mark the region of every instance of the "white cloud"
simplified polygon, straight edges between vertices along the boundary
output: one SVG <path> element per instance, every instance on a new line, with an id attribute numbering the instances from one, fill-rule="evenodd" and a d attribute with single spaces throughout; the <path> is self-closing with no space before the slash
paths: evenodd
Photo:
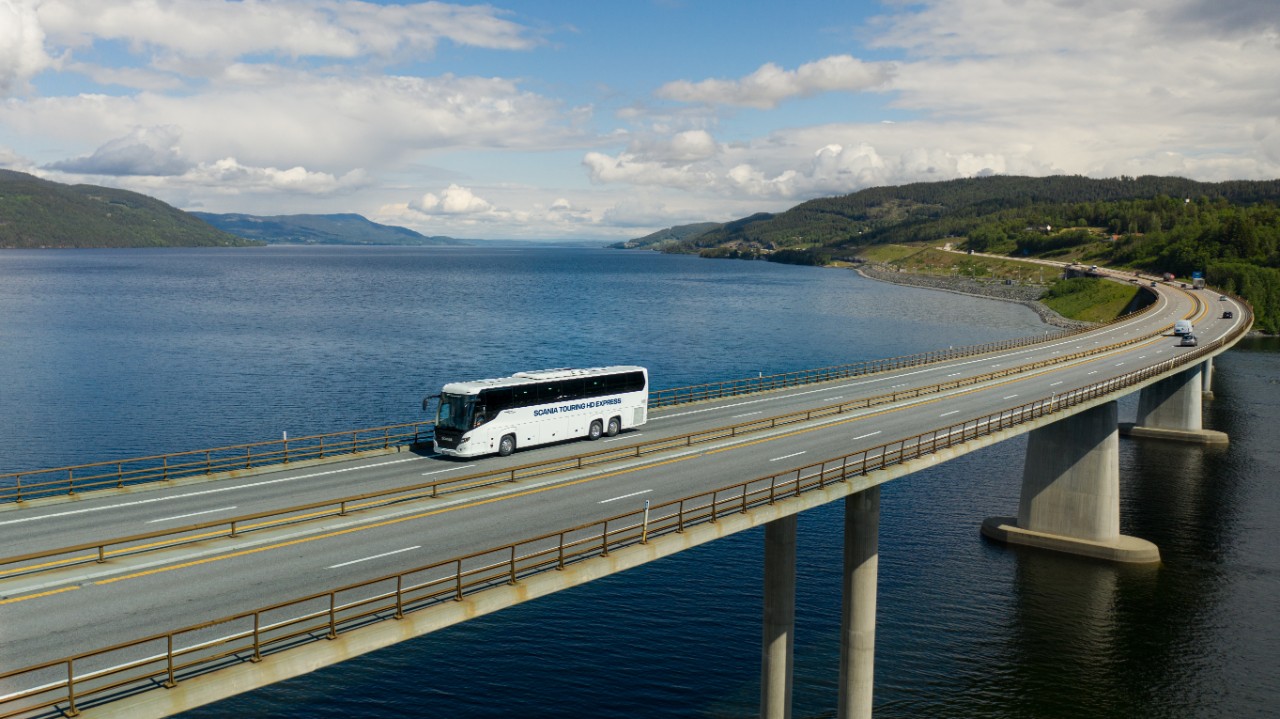
<path id="1" fill-rule="evenodd" d="M 797 97 L 806 97 L 827 92 L 851 92 L 869 90 L 883 86 L 893 75 L 893 65 L 886 63 L 865 63 L 848 55 L 840 55 L 805 64 L 793 71 L 787 71 L 772 63 L 767 63 L 748 76 L 738 80 L 711 79 L 695 82 L 682 80 L 666 84 L 657 91 L 659 97 L 681 102 L 752 107 L 766 109 L 775 107 L 785 100 Z"/>
<path id="2" fill-rule="evenodd" d="M 44 33 L 32 5 L 24 0 L 0 0 L 0 95 L 6 95 L 16 90 L 21 90 L 32 77 L 52 65 L 53 60 L 44 49 Z"/>
<path id="3" fill-rule="evenodd" d="M 1280 66 L 1280 17 L 1271 1 L 1227 0 L 1210 33 L 1197 34 L 1189 19 L 1213 13 L 1207 0 L 1019 0 L 928 0 L 889 8 L 893 14 L 877 19 L 875 45 L 883 51 L 905 50 L 909 55 L 891 65 L 862 63 L 845 56 L 818 61 L 789 72 L 769 63 L 742 80 L 668 83 L 657 94 L 684 102 L 771 108 L 787 98 L 827 91 L 876 92 L 908 116 L 888 122 L 853 122 L 777 128 L 767 134 L 726 144 L 705 133 L 704 145 L 717 147 L 715 154 L 678 157 L 667 143 L 632 139 L 624 151 L 586 153 L 583 163 L 593 181 L 697 194 L 706 198 L 757 198 L 763 209 L 780 209 L 810 197 L 841 194 L 872 186 L 991 174 L 1174 174 L 1206 180 L 1280 177 L 1280 94 L 1275 91 L 1275 68 Z"/>
<path id="4" fill-rule="evenodd" d="M 0 168 L 31 173 L 34 169 L 29 161 L 20 155 L 11 148 L 0 146 Z"/>
<path id="5" fill-rule="evenodd" d="M 148 128 L 138 128 L 125 137 L 109 141 L 89 156 L 51 163 L 48 168 L 62 172 L 95 175 L 181 175 L 190 168 L 191 164 L 183 158 L 180 148 L 181 131 L 175 126 L 160 126 Z"/>
<path id="6" fill-rule="evenodd" d="M 518 148 L 563 142 L 577 132 L 558 123 L 557 104 L 503 79 L 454 77 L 424 78 L 388 76 L 362 79 L 322 77 L 289 70 L 258 86 L 218 85 L 198 95 L 145 93 L 129 96 L 82 95 L 0 104 L 0 124 L 20 133 L 43 136 L 52 148 L 68 147 L 61 157 L 43 159 L 47 163 L 66 162 L 68 157 L 80 158 L 158 119 L 181 135 L 183 156 L 193 163 L 212 162 L 230 155 L 249 165 L 284 167 L 303 165 L 340 173 L 352 168 L 395 163 L 431 149 L 458 147 Z"/>
<path id="7" fill-rule="evenodd" d="M 752 47 L 724 50 L 748 75 L 651 83 L 652 97 L 628 97 L 606 77 L 542 74 L 546 65 L 508 53 L 542 46 L 542 28 L 569 26 L 546 9 L 510 13 L 490 5 L 378 4 L 344 0 L 0 0 L 0 138 L 0 165 L 38 171 L 56 179 L 121 184 L 189 207 L 221 203 L 219 210 L 359 211 L 454 236 L 583 236 L 780 210 L 812 197 L 843 194 L 870 186 L 988 174 L 1178 174 L 1205 180 L 1280 177 L 1280 97 L 1273 78 L 1280 63 L 1280 16 L 1271 0 L 890 0 L 862 33 L 873 45 L 820 51 L 811 62 L 783 66 Z M 841 96 L 804 104 L 795 101 L 833 92 Z M 607 116 L 619 126 L 592 128 Z"/>
<path id="8" fill-rule="evenodd" d="M 351 59 L 369 56 L 392 58 L 403 52 L 431 52 L 440 41 L 493 49 L 527 49 L 538 43 L 526 28 L 502 17 L 506 13 L 488 5 L 469 6 L 435 2 L 391 6 L 333 0 L 293 0 L 228 2 L 215 0 L 130 0 L 106 3 L 99 0 L 50 0 L 39 4 L 39 20 L 52 41 L 74 47 L 88 47 L 97 39 L 125 41 L 136 53 L 148 49 L 178 65 L 184 60 L 217 59 L 227 61 L 249 55 Z"/>
<path id="9" fill-rule="evenodd" d="M 475 195 L 470 189 L 452 184 L 438 195 L 429 192 L 425 194 L 418 200 L 409 204 L 410 208 L 426 214 L 465 215 L 481 214 L 490 212 L 494 207 L 491 203 Z"/>

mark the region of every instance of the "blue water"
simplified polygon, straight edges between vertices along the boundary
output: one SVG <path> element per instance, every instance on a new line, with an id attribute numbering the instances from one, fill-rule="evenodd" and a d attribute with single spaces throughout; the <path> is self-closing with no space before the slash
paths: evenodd
<path id="1" fill-rule="evenodd" d="M 657 388 L 824 366 L 1042 332 L 1046 329 L 1025 307 L 871 282 L 844 271 L 601 250 L 269 247 L 256 249 L 0 252 L 0 472 L 388 424 L 421 419 L 420 399 L 447 382 L 552 366 L 634 363 L 649 366 Z M 885 486 L 882 502 L 876 689 L 877 717 L 1262 717 L 1280 700 L 1279 549 L 1272 527 L 1278 512 L 1280 345 L 1261 339 L 1222 357 L 1205 423 L 1233 437 L 1225 451 L 1126 441 L 1122 445 L 1123 529 L 1158 543 L 1165 558 L 1160 568 L 1127 568 L 1001 547 L 978 538 L 981 518 L 1015 511 L 1024 443 L 1013 440 Z M 762 535 L 754 531 L 189 713 L 188 717 L 750 717 L 758 712 Z M 835 716 L 841 509 L 838 503 L 800 516 L 794 716 Z"/>

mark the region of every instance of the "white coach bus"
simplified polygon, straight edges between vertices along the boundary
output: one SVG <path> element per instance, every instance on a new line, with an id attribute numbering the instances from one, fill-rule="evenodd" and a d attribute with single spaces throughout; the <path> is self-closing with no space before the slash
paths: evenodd
<path id="1" fill-rule="evenodd" d="M 555 369 L 521 372 L 510 377 L 445 384 L 440 395 L 423 399 L 424 411 L 430 399 L 439 398 L 434 434 L 434 448 L 437 453 L 457 457 L 471 457 L 495 453 L 505 457 L 520 448 L 584 437 L 594 440 L 603 435 L 613 436 L 622 430 L 641 426 L 647 421 L 648 387 L 647 369 L 636 366 L 613 366 L 587 369 Z"/>

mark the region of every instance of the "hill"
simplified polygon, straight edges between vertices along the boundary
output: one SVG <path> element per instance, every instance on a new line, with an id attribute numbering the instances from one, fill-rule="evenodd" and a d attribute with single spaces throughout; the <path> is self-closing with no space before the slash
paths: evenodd
<path id="1" fill-rule="evenodd" d="M 337 245 L 462 245 L 466 242 L 443 236 L 426 236 L 406 228 L 375 223 L 358 214 L 309 214 L 266 216 L 239 214 L 218 214 L 197 212 L 192 214 L 219 229 L 243 238 L 270 243 L 291 243 Z"/>
<path id="2" fill-rule="evenodd" d="M 171 247 L 247 246 L 259 244 L 216 229 L 200 219 L 149 196 L 122 190 L 90 185 L 70 185 L 43 180 L 27 173 L 0 170 L 0 248 Z"/>
<path id="3" fill-rule="evenodd" d="M 1223 200 L 1237 205 L 1280 201 L 1280 181 L 1240 181 L 1205 183 L 1174 177 L 1154 177 L 1094 179 L 1077 176 L 1028 177 L 993 176 L 868 189 L 841 197 L 813 199 L 776 215 L 755 215 L 685 239 L 681 250 L 694 252 L 707 247 L 751 247 L 762 250 L 823 247 L 835 249 L 887 242 L 930 241 L 965 235 L 995 214 L 1025 220 L 1045 215 L 1045 225 L 1056 212 L 1053 206 L 1107 203 L 1160 197 Z M 1072 223 L 1080 217 L 1069 213 L 1057 225 Z"/>
<path id="4" fill-rule="evenodd" d="M 1241 295 L 1255 306 L 1257 328 L 1272 333 L 1280 332 L 1280 180 L 1206 183 L 1173 177 L 1126 177 L 1098 180 L 1076 176 L 1030 177 L 996 176 L 868 189 L 841 197 L 815 199 L 774 215 L 757 215 L 721 225 L 668 246 L 665 251 L 697 252 L 705 256 L 751 258 L 801 264 L 826 264 L 833 260 L 857 260 L 864 247 L 892 243 L 949 244 L 953 247 L 1010 256 L 1053 258 L 1188 277 L 1202 271 L 1209 284 Z"/>
<path id="5" fill-rule="evenodd" d="M 638 249 L 645 248 L 662 249 L 682 242 L 720 227 L 720 223 L 704 222 L 667 228 L 643 237 L 609 245 L 610 248 L 625 249 Z"/>

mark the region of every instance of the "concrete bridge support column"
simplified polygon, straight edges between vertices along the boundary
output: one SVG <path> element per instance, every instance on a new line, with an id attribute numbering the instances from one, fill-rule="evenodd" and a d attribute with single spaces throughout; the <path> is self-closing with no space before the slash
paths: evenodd
<path id="1" fill-rule="evenodd" d="M 1214 369 L 1213 357 L 1208 357 L 1202 365 L 1202 395 L 1204 399 L 1211 400 L 1215 397 L 1212 390 L 1212 384 Z"/>
<path id="2" fill-rule="evenodd" d="M 769 522 L 765 528 L 763 632 L 760 715 L 762 719 L 791 719 L 791 709 L 796 581 L 796 540 L 797 518 L 795 514 Z"/>
<path id="3" fill-rule="evenodd" d="M 838 719 L 870 719 L 872 715 L 876 610 L 876 600 L 878 580 L 878 529 L 880 509 L 880 487 L 876 486 L 845 498 L 842 616 Z"/>
<path id="4" fill-rule="evenodd" d="M 1229 441 L 1226 433 L 1203 429 L 1202 422 L 1203 376 L 1202 365 L 1197 365 L 1143 388 L 1140 392 L 1136 423 L 1120 425 L 1120 431 L 1128 436 L 1156 438 L 1204 444 L 1225 444 Z"/>
<path id="5" fill-rule="evenodd" d="M 988 518 L 982 525 L 983 534 L 998 541 L 1033 546 L 1109 560 L 1131 562 L 1154 562 L 1159 560 L 1159 549 L 1148 541 L 1120 534 L 1117 405 L 1112 401 L 1031 431 L 1028 438 L 1018 516 Z"/>

